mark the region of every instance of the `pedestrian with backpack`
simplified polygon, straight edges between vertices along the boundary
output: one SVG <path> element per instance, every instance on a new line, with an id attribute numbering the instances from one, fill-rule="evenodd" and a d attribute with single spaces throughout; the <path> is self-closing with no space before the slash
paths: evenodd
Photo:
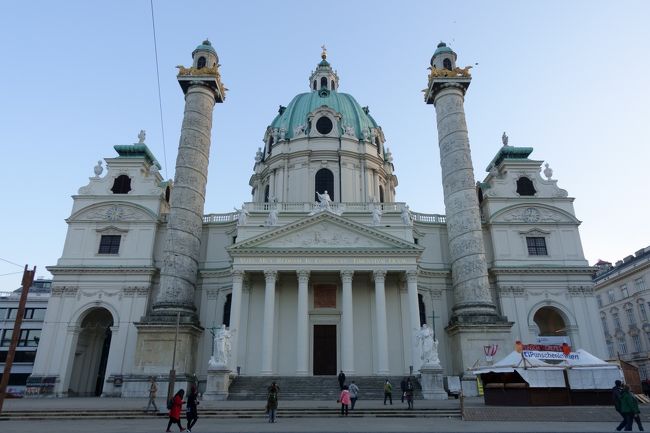
<path id="1" fill-rule="evenodd" d="M 181 424 L 180 419 L 182 410 L 182 406 L 185 402 L 183 400 L 184 395 L 185 391 L 181 388 L 174 396 L 173 398 L 168 401 L 169 415 L 169 420 L 166 432 L 171 432 L 170 428 L 172 424 L 177 424 L 181 432 L 185 431 Z"/>
<path id="2" fill-rule="evenodd" d="M 198 399 L 198 394 L 195 386 L 193 384 L 187 399 L 186 411 L 187 429 L 188 432 L 191 432 L 191 428 L 195 425 L 198 419 L 198 414 L 197 405 L 199 404 Z"/>
<path id="3" fill-rule="evenodd" d="M 268 392 L 266 408 L 270 423 L 275 423 L 276 415 L 278 404 L 278 398 L 279 388 L 275 382 L 272 382 L 272 385 L 268 387 Z"/>

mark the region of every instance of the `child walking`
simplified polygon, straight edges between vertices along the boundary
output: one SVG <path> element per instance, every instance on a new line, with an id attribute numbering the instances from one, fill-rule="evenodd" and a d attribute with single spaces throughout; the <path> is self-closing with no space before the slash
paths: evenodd
<path id="1" fill-rule="evenodd" d="M 344 385 L 339 398 L 341 405 L 341 416 L 348 416 L 348 410 L 350 403 L 351 402 L 349 389 L 347 385 Z"/>

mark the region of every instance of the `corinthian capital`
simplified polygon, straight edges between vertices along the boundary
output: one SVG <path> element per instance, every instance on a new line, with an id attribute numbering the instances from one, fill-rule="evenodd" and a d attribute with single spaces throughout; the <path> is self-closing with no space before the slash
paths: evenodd
<path id="1" fill-rule="evenodd" d="M 264 271 L 265 278 L 267 283 L 275 283 L 277 276 L 277 271 L 275 270 L 267 270 L 269 269 L 265 270 Z"/>
<path id="2" fill-rule="evenodd" d="M 340 273 L 342 282 L 347 283 L 351 283 L 353 278 L 354 271 L 352 270 L 342 270 Z"/>
<path id="3" fill-rule="evenodd" d="M 377 270 L 373 271 L 373 278 L 375 282 L 383 282 L 385 281 L 385 277 L 387 273 L 387 271 L 385 270 Z"/>
<path id="4" fill-rule="evenodd" d="M 299 283 L 307 283 L 309 279 L 310 273 L 310 271 L 309 270 L 301 269 L 296 272 L 297 274 L 298 279 Z"/>

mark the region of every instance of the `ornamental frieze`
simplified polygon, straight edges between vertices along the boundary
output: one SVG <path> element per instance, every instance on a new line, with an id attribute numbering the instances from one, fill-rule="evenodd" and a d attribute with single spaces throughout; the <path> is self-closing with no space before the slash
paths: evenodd
<path id="1" fill-rule="evenodd" d="M 524 208 L 519 208 L 509 211 L 495 219 L 506 222 L 529 223 L 545 223 L 568 222 L 572 222 L 569 218 L 561 213 L 542 208 L 532 207 L 528 207 Z"/>
<path id="2" fill-rule="evenodd" d="M 83 212 L 78 216 L 73 219 L 78 220 L 107 221 L 113 222 L 120 221 L 134 221 L 151 220 L 152 218 L 143 212 L 130 207 L 118 205 L 106 205 L 104 206 L 96 207 L 91 210 Z"/>

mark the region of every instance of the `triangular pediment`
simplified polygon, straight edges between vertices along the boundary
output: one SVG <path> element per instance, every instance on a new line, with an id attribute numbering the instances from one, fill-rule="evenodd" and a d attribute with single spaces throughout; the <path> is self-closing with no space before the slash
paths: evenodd
<path id="1" fill-rule="evenodd" d="M 323 212 L 313 216 L 309 216 L 279 228 L 246 240 L 229 248 L 231 253 L 257 251 L 268 251 L 307 250 L 316 251 L 320 250 L 363 251 L 373 250 L 418 253 L 423 249 L 419 246 L 383 232 L 374 228 L 360 224 L 343 217 L 327 212 Z"/>

